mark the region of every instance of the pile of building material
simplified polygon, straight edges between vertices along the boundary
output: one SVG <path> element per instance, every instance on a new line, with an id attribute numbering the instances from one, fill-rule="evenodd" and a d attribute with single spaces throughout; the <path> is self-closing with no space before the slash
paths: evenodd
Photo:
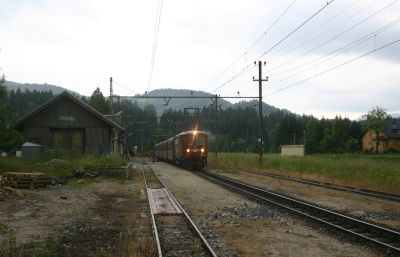
<path id="1" fill-rule="evenodd" d="M 104 176 L 109 177 L 118 177 L 122 176 L 123 177 L 127 177 L 128 175 L 128 166 L 111 166 L 107 167 L 99 168 L 99 173 Z"/>
<path id="2" fill-rule="evenodd" d="M 29 173 L 9 172 L 5 172 L 7 173 L 3 173 L 1 177 L 0 184 L 5 187 L 20 188 L 24 188 L 33 189 L 37 188 L 44 187 L 47 185 L 48 181 L 48 176 L 44 173 Z"/>
<path id="3" fill-rule="evenodd" d="M 88 170 L 78 169 L 74 169 L 72 172 L 72 177 L 75 178 L 89 178 L 93 179 L 97 177 L 99 175 L 98 172 L 96 172 Z"/>

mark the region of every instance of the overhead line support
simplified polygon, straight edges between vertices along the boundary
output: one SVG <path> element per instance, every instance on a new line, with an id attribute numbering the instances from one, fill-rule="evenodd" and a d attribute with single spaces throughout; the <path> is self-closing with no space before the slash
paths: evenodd
<path id="1" fill-rule="evenodd" d="M 218 155 L 218 148 L 219 142 L 218 144 L 219 139 L 218 120 L 218 107 L 222 107 L 219 105 L 218 104 L 218 98 L 222 98 L 216 94 L 215 95 L 213 98 L 209 98 L 211 99 L 213 103 L 212 105 L 215 109 L 214 115 L 215 133 L 215 156 L 217 159 Z"/>
<path id="2" fill-rule="evenodd" d="M 255 79 L 255 77 L 253 77 L 253 81 L 255 81 L 259 82 L 259 97 L 258 95 L 259 103 L 259 140 L 258 138 L 259 144 L 259 163 L 260 167 L 262 165 L 263 155 L 263 123 L 262 104 L 262 82 L 264 81 L 268 81 L 268 77 L 267 76 L 264 80 L 262 77 L 262 66 L 266 64 L 266 62 L 258 61 L 259 75 L 258 79 Z M 257 63 L 258 62 L 254 62 L 256 66 Z"/>
<path id="3" fill-rule="evenodd" d="M 110 78 L 110 90 L 109 105 L 109 114 L 112 115 L 113 113 L 113 80 L 111 76 Z"/>

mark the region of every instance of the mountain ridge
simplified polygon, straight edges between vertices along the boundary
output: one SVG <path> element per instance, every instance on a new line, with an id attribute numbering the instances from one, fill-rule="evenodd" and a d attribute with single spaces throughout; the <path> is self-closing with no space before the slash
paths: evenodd
<path id="1" fill-rule="evenodd" d="M 81 95 L 71 90 L 66 89 L 62 87 L 50 84 L 45 83 L 41 84 L 37 83 L 21 83 L 10 81 L 5 81 L 5 85 L 6 85 L 8 91 L 12 91 L 12 90 L 16 91 L 19 89 L 22 91 L 30 90 L 31 91 L 35 91 L 33 90 L 40 91 L 47 91 L 51 90 L 52 91 L 54 95 L 59 94 L 64 91 L 66 90 L 75 94 Z"/>
<path id="2" fill-rule="evenodd" d="M 146 105 L 151 104 L 155 106 L 158 117 L 166 110 L 170 108 L 174 110 L 184 110 L 184 108 L 200 108 L 212 106 L 215 95 L 204 91 L 198 91 L 187 89 L 179 89 L 165 88 L 163 89 L 156 89 L 151 91 L 146 95 L 150 97 L 154 96 L 159 98 L 138 99 L 133 97 L 128 99 L 135 101 L 142 107 Z M 55 96 L 66 90 L 76 95 L 81 96 L 80 94 L 62 87 L 45 83 L 44 84 L 32 83 L 21 83 L 10 81 L 5 82 L 8 91 L 12 90 L 16 91 L 19 89 L 22 91 L 28 90 L 35 91 L 52 91 Z M 231 108 L 244 108 L 251 107 L 258 111 L 258 100 L 242 101 L 236 103 L 232 103 L 226 100 L 222 98 L 218 98 L 218 104 L 222 109 Z M 262 102 L 263 116 L 268 115 L 273 112 L 279 111 L 280 109 Z M 204 98 L 195 98 L 189 99 L 187 98 L 169 99 L 168 96 L 191 96 L 206 97 Z M 137 96 L 146 96 L 144 94 Z M 119 99 L 117 95 L 115 99 Z"/>
<path id="3" fill-rule="evenodd" d="M 214 104 L 215 95 L 207 92 L 201 91 L 197 91 L 186 89 L 175 89 L 168 88 L 164 89 L 156 89 L 151 91 L 147 94 L 150 98 L 151 96 L 160 97 L 166 96 L 168 97 L 163 98 L 159 98 L 139 99 L 131 98 L 135 101 L 142 107 L 147 104 L 153 104 L 156 109 L 157 115 L 161 115 L 163 111 L 169 108 L 176 110 L 184 110 L 184 108 L 199 108 L 208 107 Z M 222 98 L 218 98 L 218 104 L 222 109 L 231 108 L 245 108 L 250 107 L 254 108 L 258 111 L 258 100 L 253 99 L 249 101 L 241 101 L 237 103 L 232 103 Z M 280 109 L 269 105 L 263 102 L 262 104 L 263 112 L 264 116 L 280 110 Z M 179 99 L 181 98 L 175 99 L 173 98 L 169 99 L 168 96 L 187 96 L 202 97 L 206 98 Z M 139 96 L 145 96 L 144 94 Z"/>

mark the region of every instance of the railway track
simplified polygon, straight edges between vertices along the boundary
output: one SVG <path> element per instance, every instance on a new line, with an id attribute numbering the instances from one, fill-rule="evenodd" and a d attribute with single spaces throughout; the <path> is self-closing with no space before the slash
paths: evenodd
<path id="1" fill-rule="evenodd" d="M 157 176 L 152 170 L 151 167 L 142 165 L 142 172 L 149 200 L 150 206 L 151 217 L 154 235 L 157 246 L 158 256 L 173 257 L 189 256 L 210 257 L 216 257 L 216 254 L 187 213 L 178 202 Z M 152 181 L 151 183 L 154 184 L 154 177 L 156 177 L 161 187 L 155 190 L 163 190 L 172 203 L 173 207 L 178 209 L 179 213 L 173 214 L 165 214 L 159 213 L 151 206 L 152 202 L 150 200 L 153 197 L 148 194 L 152 192 L 148 185 L 146 177 L 149 173 L 153 174 Z"/>
<path id="2" fill-rule="evenodd" d="M 334 190 L 347 192 L 354 193 L 367 196 L 374 197 L 387 200 L 392 201 L 400 202 L 400 194 L 397 194 L 372 190 L 368 189 L 352 187 L 348 186 L 341 186 L 330 183 L 325 182 L 321 182 L 313 180 L 302 179 L 268 172 L 261 172 L 257 170 L 241 168 L 235 168 L 231 167 L 231 169 L 235 170 L 269 177 L 286 180 L 299 183 L 320 187 L 326 188 Z"/>
<path id="3" fill-rule="evenodd" d="M 231 190 L 245 195 L 258 201 L 274 205 L 279 207 L 327 226 L 346 233 L 365 242 L 372 243 L 384 249 L 390 254 L 400 255 L 400 232 L 390 229 L 368 222 L 351 217 L 314 205 L 292 198 L 257 187 L 210 172 L 209 171 L 195 173 L 207 179 L 223 186 Z"/>

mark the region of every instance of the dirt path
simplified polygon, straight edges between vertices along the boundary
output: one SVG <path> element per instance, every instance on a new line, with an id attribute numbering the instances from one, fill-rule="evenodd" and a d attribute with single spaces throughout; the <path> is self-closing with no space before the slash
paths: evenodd
<path id="1" fill-rule="evenodd" d="M 209 182 L 188 171 L 163 163 L 157 163 L 153 165 L 155 171 L 162 179 L 192 217 L 219 256 L 319 256 L 364 256 L 369 257 L 382 255 L 364 246 L 348 242 L 346 238 L 339 238 L 327 232 L 315 225 L 311 225 L 299 218 L 295 218 L 272 206 L 260 205 Z"/>

